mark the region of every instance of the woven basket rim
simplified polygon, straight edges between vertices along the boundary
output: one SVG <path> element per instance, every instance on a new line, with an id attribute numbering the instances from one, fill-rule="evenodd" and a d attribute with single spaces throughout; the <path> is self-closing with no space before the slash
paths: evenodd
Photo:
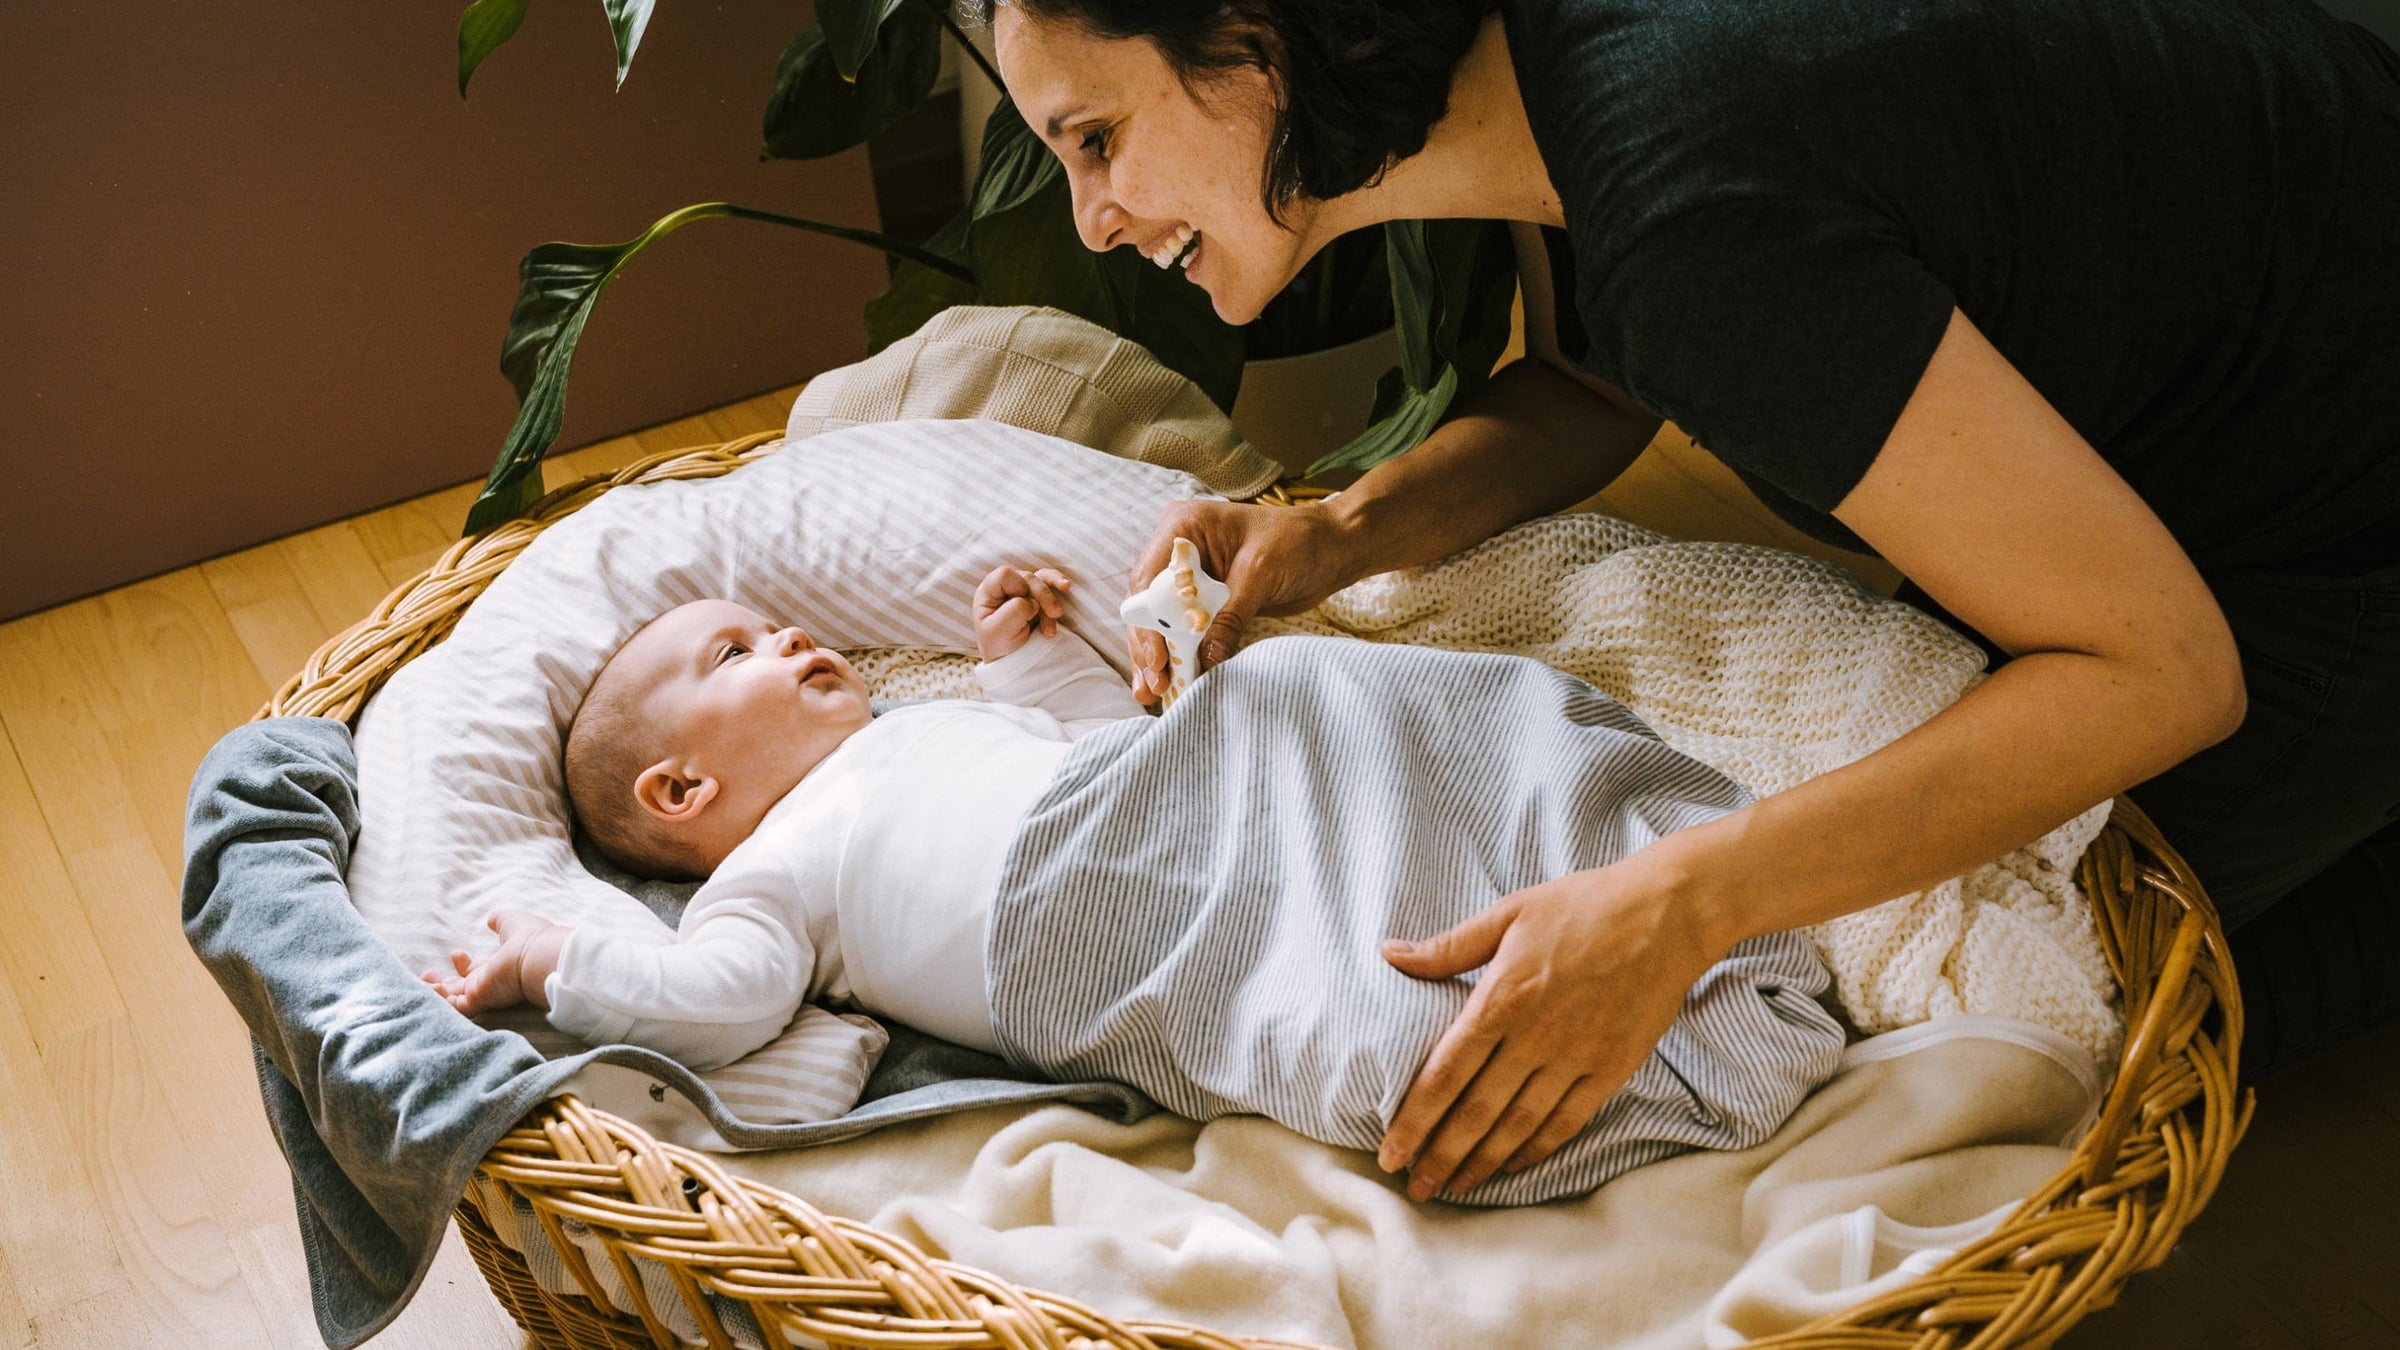
<path id="1" fill-rule="evenodd" d="M 1066 1345 L 1278 1349 L 1287 1343 L 1224 1335 L 1179 1323 L 1116 1320 L 1064 1297 L 1019 1288 L 995 1275 L 927 1257 L 902 1238 L 819 1212 L 799 1198 L 733 1175 L 711 1157 L 656 1140 L 637 1126 L 564 1095 L 539 1105 L 478 1165 L 477 1176 L 529 1201 L 582 1294 L 544 1290 L 465 1198 L 460 1225 L 496 1296 L 544 1346 L 678 1345 L 632 1276 L 634 1258 L 662 1264 L 712 1347 L 733 1345 L 705 1294 L 739 1299 L 760 1323 L 849 1344 Z M 2088 1312 L 2110 1304 L 2128 1276 L 2157 1264 L 2212 1195 L 2255 1103 L 2235 1082 L 2243 1013 L 2221 924 L 2199 880 L 2138 807 L 2121 796 L 2078 871 L 2126 1005 L 2128 1033 L 2109 1096 L 2067 1165 L 1987 1236 L 1900 1288 L 1755 1344 L 1793 1348 L 2047 1345 Z M 782 447 L 779 431 L 649 456 L 547 493 L 526 516 L 455 544 L 352 627 L 325 643 L 256 715 L 354 718 L 384 678 L 447 636 L 466 606 L 543 530 L 620 485 L 720 476 Z M 638 1305 L 631 1316 L 614 1310 L 593 1270 L 562 1236 L 569 1220 L 596 1236 Z M 1285 503 L 1317 493 L 1280 484 L 1258 499 Z"/>

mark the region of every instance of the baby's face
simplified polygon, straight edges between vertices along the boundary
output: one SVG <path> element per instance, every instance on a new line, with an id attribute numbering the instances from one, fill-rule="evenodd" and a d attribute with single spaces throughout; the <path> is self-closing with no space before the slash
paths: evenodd
<path id="1" fill-rule="evenodd" d="M 867 687 L 839 653 L 817 646 L 803 629 L 776 624 L 747 608 L 722 600 L 701 600 L 677 608 L 645 628 L 615 659 L 638 663 L 630 673 L 646 691 L 642 709 L 694 771 L 719 779 L 729 797 L 739 799 L 736 814 L 762 813 L 871 716 Z"/>

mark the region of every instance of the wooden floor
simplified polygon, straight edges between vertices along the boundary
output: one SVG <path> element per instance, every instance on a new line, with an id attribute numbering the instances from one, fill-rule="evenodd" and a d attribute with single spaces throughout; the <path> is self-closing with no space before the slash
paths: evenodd
<path id="1" fill-rule="evenodd" d="M 287 1179 L 257 1098 L 243 1027 L 186 946 L 176 920 L 184 794 L 197 760 L 224 731 L 247 718 L 312 649 L 422 567 L 457 535 L 471 484 L 0 625 L 0 1080 L 0 1350 L 141 1347 L 305 1347 L 316 1345 Z M 2164 1269 L 2136 1281 L 2121 1308 L 2088 1321 L 2069 1346 L 2400 1346 L 2400 1037 L 2386 1036 L 2271 1086 L 2217 1201 Z M 414 1303 L 374 1345 L 432 1350 L 512 1350 L 527 1343 L 492 1298 L 453 1236 Z M 641 454 L 781 426 L 790 389 L 569 455 L 551 465 L 551 482 L 614 467 Z"/>

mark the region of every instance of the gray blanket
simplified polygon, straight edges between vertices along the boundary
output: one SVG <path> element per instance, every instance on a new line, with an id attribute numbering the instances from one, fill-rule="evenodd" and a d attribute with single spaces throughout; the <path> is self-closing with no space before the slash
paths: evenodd
<path id="1" fill-rule="evenodd" d="M 290 1167 L 317 1326 L 328 1345 L 345 1349 L 374 1335 L 400 1311 L 421 1281 L 474 1166 L 518 1119 L 589 1061 L 630 1065 L 688 1097 L 730 1143 L 747 1149 L 829 1143 L 902 1121 L 995 1103 L 1066 1099 L 1127 1121 L 1151 1110 L 1141 1096 L 1115 1084 L 1031 1079 L 989 1056 L 896 1029 L 859 1106 L 841 1119 L 808 1125 L 757 1126 L 737 1118 L 692 1074 L 653 1051 L 618 1045 L 546 1062 L 521 1035 L 477 1027 L 442 1001 L 378 941 L 350 905 L 343 877 L 358 826 L 355 762 L 347 726 L 327 719 L 276 719 L 243 726 L 226 736 L 199 766 L 189 798 L 182 917 L 188 940 L 249 1026 L 266 1113 Z"/>
<path id="2" fill-rule="evenodd" d="M 1337 638 L 1289 637 L 1263 642 L 1200 681 L 1159 720 L 1135 719 L 1079 740 L 1012 846 L 988 936 L 987 970 L 997 1034 L 1014 1059 L 1051 1076 L 1121 1080 L 1196 1120 L 1254 1111 L 1325 1142 L 1373 1150 L 1432 1046 L 1466 1003 L 1472 979 L 1420 981 L 1393 970 L 1378 953 L 1383 938 L 1425 939 L 1516 890 L 1617 860 L 1675 829 L 1716 818 L 1749 802 L 1749 794 L 1714 770 L 1665 746 L 1623 706 L 1581 681 L 1528 658 L 1442 651 Z M 1745 1148 L 1767 1137 L 1838 1064 L 1845 1033 L 1816 1000 L 1831 980 L 1804 937 L 1789 932 L 1745 943 L 1703 976 L 1657 1050 L 1579 1135 L 1539 1166 L 1492 1178 L 1460 1198 L 1471 1205 L 1525 1204 L 1587 1191 L 1633 1166 L 1696 1147 Z"/>

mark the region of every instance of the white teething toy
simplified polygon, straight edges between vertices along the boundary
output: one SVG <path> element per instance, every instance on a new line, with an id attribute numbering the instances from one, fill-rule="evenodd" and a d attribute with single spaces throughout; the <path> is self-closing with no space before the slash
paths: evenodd
<path id="1" fill-rule="evenodd" d="M 1213 619 L 1230 596 L 1230 589 L 1201 568 L 1196 546 L 1180 536 L 1173 541 L 1171 559 L 1145 590 L 1127 597 L 1120 606 L 1121 617 L 1130 626 L 1159 631 L 1169 649 L 1169 684 L 1161 699 L 1162 710 L 1190 686 L 1196 670 L 1201 640 Z"/>

